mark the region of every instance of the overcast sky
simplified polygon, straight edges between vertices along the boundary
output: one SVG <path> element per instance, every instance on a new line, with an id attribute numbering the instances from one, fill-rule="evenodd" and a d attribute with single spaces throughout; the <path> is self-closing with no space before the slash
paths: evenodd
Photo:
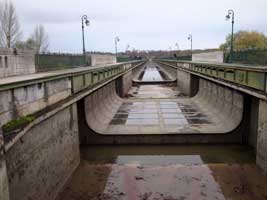
<path id="1" fill-rule="evenodd" d="M 114 52 L 114 37 L 118 35 L 121 40 L 119 44 L 119 51 L 125 51 L 127 44 L 136 49 L 141 50 L 159 49 L 166 50 L 170 48 L 175 49 L 175 43 L 179 43 L 180 49 L 187 49 L 191 47 L 187 37 L 190 32 L 193 36 L 193 48 L 215 48 L 225 40 L 225 36 L 231 31 L 231 26 L 230 21 L 225 21 L 225 16 L 229 8 L 234 9 L 236 21 L 235 26 L 235 30 L 245 29 L 246 30 L 257 30 L 266 34 L 267 32 L 267 0 L 178 0 L 76 0 L 13 0 L 17 10 L 24 38 L 28 38 L 36 24 L 43 24 L 48 32 L 50 41 L 50 51 L 63 52 L 82 52 L 81 31 L 81 16 L 86 13 L 91 21 L 91 25 L 85 29 L 86 43 L 86 49 L 89 50 Z"/>

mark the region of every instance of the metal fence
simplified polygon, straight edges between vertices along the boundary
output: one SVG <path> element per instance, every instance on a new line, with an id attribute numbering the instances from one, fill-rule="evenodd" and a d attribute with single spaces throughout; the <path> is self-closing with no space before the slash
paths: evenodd
<path id="1" fill-rule="evenodd" d="M 46 71 L 58 69 L 63 69 L 76 67 L 80 66 L 84 66 L 86 62 L 85 59 L 85 57 L 81 54 L 36 54 L 35 57 L 35 63 L 37 71 Z"/>
<path id="2" fill-rule="evenodd" d="M 267 65 L 267 53 L 265 49 L 258 49 L 256 50 L 249 50 L 237 51 L 233 52 L 233 57 L 232 59 L 233 63 L 248 64 L 258 65 L 265 66 Z M 225 63 L 229 63 L 230 54 L 229 52 L 225 52 L 224 55 L 224 61 Z"/>

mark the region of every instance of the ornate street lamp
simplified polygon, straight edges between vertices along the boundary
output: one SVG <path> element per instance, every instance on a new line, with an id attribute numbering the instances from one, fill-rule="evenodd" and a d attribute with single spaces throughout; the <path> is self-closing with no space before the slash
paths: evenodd
<path id="1" fill-rule="evenodd" d="M 233 61 L 233 48 L 234 32 L 234 12 L 231 8 L 229 11 L 228 9 L 228 14 L 226 16 L 226 20 L 228 20 L 232 19 L 231 24 L 232 22 L 232 27 L 231 40 L 230 53 L 230 57 L 229 62 L 232 63 Z"/>
<path id="2" fill-rule="evenodd" d="M 193 42 L 192 34 L 189 34 L 188 37 L 188 39 L 191 43 L 191 57 L 193 53 L 193 47 L 192 40 Z"/>
<path id="3" fill-rule="evenodd" d="M 118 49 L 117 48 L 118 42 L 120 42 L 120 39 L 117 35 L 115 38 L 115 55 L 117 56 Z"/>
<path id="4" fill-rule="evenodd" d="M 87 15 L 83 15 L 82 18 L 82 33 L 83 47 L 83 52 L 84 56 L 86 52 L 85 48 L 85 44 L 84 31 L 84 23 L 87 27 L 88 26 L 90 25 L 90 21 L 88 19 Z"/>

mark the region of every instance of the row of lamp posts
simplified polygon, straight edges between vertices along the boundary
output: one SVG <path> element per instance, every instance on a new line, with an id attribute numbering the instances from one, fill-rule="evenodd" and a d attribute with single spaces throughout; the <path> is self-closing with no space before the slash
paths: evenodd
<path id="1" fill-rule="evenodd" d="M 233 59 L 233 48 L 234 32 L 234 12 L 231 8 L 229 11 L 228 9 L 228 14 L 226 16 L 226 20 L 228 20 L 232 19 L 231 23 L 232 23 L 231 41 L 230 48 L 230 53 L 229 62 L 232 63 Z M 188 40 L 190 41 L 191 47 L 190 49 L 191 53 L 191 57 L 193 53 L 193 38 L 192 34 L 190 34 L 188 36 Z M 179 47 L 178 45 L 177 47 L 178 43 L 176 43 L 177 49 Z"/>
<path id="2" fill-rule="evenodd" d="M 233 49 L 234 31 L 234 12 L 231 8 L 229 11 L 228 9 L 228 14 L 226 16 L 226 20 L 230 20 L 231 18 L 232 28 L 231 36 L 230 53 L 229 62 L 232 63 L 233 59 Z M 89 22 L 88 17 L 87 15 L 83 15 L 82 18 L 82 35 L 83 47 L 83 51 L 84 57 L 86 52 L 85 45 L 84 28 L 85 26 L 89 26 L 90 24 L 90 20 Z M 117 57 L 118 49 L 118 42 L 120 42 L 120 39 L 117 35 L 115 38 L 115 54 Z M 193 39 L 192 34 L 189 34 L 188 37 L 189 42 L 190 40 L 191 46 L 191 57 L 193 53 Z M 179 44 L 177 42 L 176 45 L 178 45 Z M 178 48 L 180 46 L 177 46 L 177 47 Z"/>

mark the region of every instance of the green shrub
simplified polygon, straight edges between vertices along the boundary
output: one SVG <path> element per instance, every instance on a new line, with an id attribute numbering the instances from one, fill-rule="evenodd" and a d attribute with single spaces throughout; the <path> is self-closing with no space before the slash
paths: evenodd
<path id="1" fill-rule="evenodd" d="M 31 115 L 26 115 L 28 116 L 24 116 L 18 119 L 12 120 L 7 123 L 6 124 L 2 126 L 2 129 L 4 133 L 7 133 L 22 127 L 33 121 L 35 118 Z"/>

